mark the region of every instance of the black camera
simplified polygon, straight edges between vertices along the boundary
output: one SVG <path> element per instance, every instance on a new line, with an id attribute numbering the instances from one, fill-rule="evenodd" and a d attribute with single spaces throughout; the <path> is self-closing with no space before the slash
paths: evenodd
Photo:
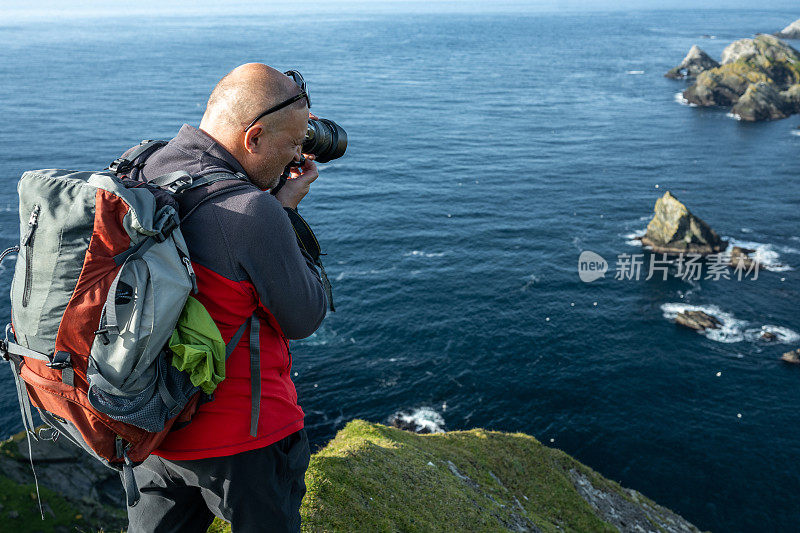
<path id="1" fill-rule="evenodd" d="M 328 119 L 309 119 L 307 132 L 302 147 L 302 152 L 308 154 L 314 154 L 316 162 L 325 163 L 343 156 L 347 147 L 347 134 L 341 126 Z"/>

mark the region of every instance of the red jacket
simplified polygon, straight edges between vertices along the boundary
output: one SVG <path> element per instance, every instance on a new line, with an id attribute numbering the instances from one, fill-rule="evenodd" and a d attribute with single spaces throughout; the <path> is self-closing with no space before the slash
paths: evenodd
<path id="1" fill-rule="evenodd" d="M 288 218 L 278 201 L 268 193 L 239 181 L 237 190 L 216 197 L 202 204 L 181 228 L 189 250 L 197 277 L 199 292 L 195 297 L 206 307 L 227 343 L 254 312 L 259 319 L 261 388 L 260 411 L 256 438 L 250 435 L 251 402 L 250 333 L 248 328 L 226 362 L 226 378 L 216 389 L 212 401 L 202 404 L 187 427 L 172 431 L 154 453 L 167 459 L 183 460 L 225 456 L 267 446 L 303 428 L 303 415 L 291 377 L 292 360 L 288 338 L 303 338 L 314 332 L 325 316 L 326 302 L 320 278 L 310 258 L 301 251 Z M 178 169 L 198 176 L 222 170 L 245 174 L 238 162 L 220 145 L 200 130 L 184 125 L 176 137 L 147 159 L 138 179 L 151 179 Z M 184 194 L 181 203 L 193 194 L 207 194 L 238 183 L 223 181 Z"/>

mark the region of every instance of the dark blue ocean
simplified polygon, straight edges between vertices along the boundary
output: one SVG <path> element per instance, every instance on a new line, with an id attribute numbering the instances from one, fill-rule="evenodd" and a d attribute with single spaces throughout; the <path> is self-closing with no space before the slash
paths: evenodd
<path id="1" fill-rule="evenodd" d="M 230 69 L 249 60 L 302 71 L 317 113 L 346 127 L 350 143 L 345 157 L 325 166 L 301 208 L 323 245 L 338 307 L 315 335 L 294 345 L 296 382 L 311 438 L 320 446 L 354 416 L 384 423 L 398 412 L 449 430 L 478 427 L 529 433 L 678 512 L 702 528 L 717 531 L 797 531 L 800 487 L 799 368 L 780 362 L 781 353 L 800 346 L 800 211 L 798 117 L 760 125 L 736 122 L 723 111 L 691 108 L 675 97 L 686 85 L 662 77 L 695 43 L 717 59 L 730 41 L 783 28 L 800 12 L 746 10 L 570 13 L 307 15 L 303 26 L 287 15 L 123 19 L 85 18 L 0 20 L 0 247 L 12 246 L 19 236 L 15 182 L 24 169 L 56 167 L 97 170 L 142 138 L 171 138 L 183 123 L 198 125 L 210 88 Z M 656 199 L 668 189 L 723 236 L 755 248 L 766 266 L 754 280 L 613 279 L 619 254 L 641 254 L 631 237 L 644 231 Z M 676 328 L 669 318 L 688 305 L 711 311 L 723 318 L 725 329 L 711 337 Z M 0 372 L 0 438 L 21 430 L 9 371 Z M 578 279 L 578 255 L 586 249 L 602 255 L 611 267 L 605 278 L 587 284 Z M 13 263 L 0 270 L 0 292 L 8 294 Z M 779 335 L 771 344 L 758 339 L 763 325 Z M 9 301 L 2 300 L 0 321 L 9 319 Z"/>

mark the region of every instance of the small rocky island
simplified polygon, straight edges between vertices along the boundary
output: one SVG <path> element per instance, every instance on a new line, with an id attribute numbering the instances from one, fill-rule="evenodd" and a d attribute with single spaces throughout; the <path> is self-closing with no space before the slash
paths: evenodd
<path id="1" fill-rule="evenodd" d="M 781 357 L 781 359 L 786 362 L 796 364 L 800 364 L 800 348 L 784 353 Z"/>
<path id="2" fill-rule="evenodd" d="M 674 79 L 694 79 L 704 71 L 719 67 L 720 64 L 701 49 L 697 45 L 693 45 L 689 52 L 680 64 L 669 71 L 664 76 Z"/>
<path id="3" fill-rule="evenodd" d="M 707 329 L 719 329 L 722 325 L 721 321 L 714 316 L 698 310 L 689 310 L 678 313 L 675 319 L 675 323 L 682 326 L 698 331 L 704 331 Z"/>
<path id="4" fill-rule="evenodd" d="M 654 252 L 658 253 L 677 254 L 681 253 L 706 255 L 724 251 L 728 243 L 719 237 L 717 233 L 702 220 L 691 213 L 678 199 L 668 191 L 656 201 L 653 218 L 648 224 L 646 233 L 641 239 L 642 244 L 648 247 Z"/>
<path id="5" fill-rule="evenodd" d="M 800 19 L 798 19 L 780 31 L 775 34 L 778 37 L 784 39 L 800 39 Z"/>
<path id="6" fill-rule="evenodd" d="M 694 83 L 683 92 L 684 99 L 689 103 L 705 107 L 728 107 L 737 118 L 744 121 L 759 121 L 785 118 L 800 111 L 800 52 L 773 35 L 761 34 L 755 37 L 738 40 L 726 47 L 719 63 L 695 45 L 680 64 L 666 73 L 667 78 L 688 79 Z M 794 24 L 800 26 L 799 21 L 783 30 L 792 33 Z"/>

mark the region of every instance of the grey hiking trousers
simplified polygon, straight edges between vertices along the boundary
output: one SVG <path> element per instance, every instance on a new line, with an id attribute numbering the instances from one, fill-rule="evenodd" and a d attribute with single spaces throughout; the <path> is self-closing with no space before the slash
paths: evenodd
<path id="1" fill-rule="evenodd" d="M 216 516 L 231 523 L 233 533 L 246 532 L 300 532 L 299 508 L 306 491 L 304 476 L 310 460 L 309 445 L 305 430 L 301 430 L 269 446 L 230 456 L 195 460 L 171 461 L 152 455 L 140 465 L 134 468 L 134 474 L 140 493 L 140 500 L 135 507 L 128 507 L 129 533 L 193 532 L 204 533 Z"/>

